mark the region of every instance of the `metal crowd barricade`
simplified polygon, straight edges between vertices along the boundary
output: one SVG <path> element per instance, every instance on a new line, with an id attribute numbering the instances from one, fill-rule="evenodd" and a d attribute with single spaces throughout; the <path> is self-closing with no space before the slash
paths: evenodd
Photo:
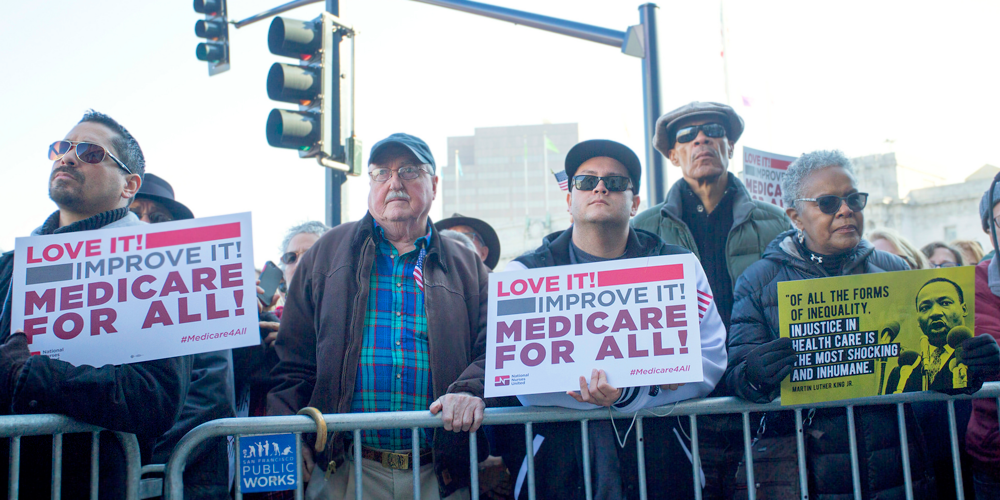
<path id="1" fill-rule="evenodd" d="M 61 498 L 62 476 L 62 438 L 63 434 L 84 433 L 91 433 L 90 499 L 97 500 L 99 492 L 99 481 L 100 447 L 99 434 L 106 429 L 79 422 L 63 415 L 47 414 L 36 415 L 22 415 L 0 416 L 0 438 L 10 438 L 10 444 L 8 498 L 15 499 L 19 498 L 20 482 L 20 462 L 21 438 L 27 436 L 38 436 L 49 435 L 53 436 L 52 447 L 52 461 L 51 490 L 53 499 Z M 138 499 L 138 491 L 141 463 L 141 458 L 138 441 L 135 435 L 119 432 L 114 432 L 125 452 L 126 460 L 126 490 L 122 496 L 128 500 Z"/>
<path id="2" fill-rule="evenodd" d="M 714 398 L 686 401 L 667 406 L 639 411 L 635 425 L 640 499 L 646 500 L 643 427 L 642 422 L 646 417 L 659 418 L 666 411 L 672 416 L 688 416 L 691 423 L 693 477 L 695 498 L 701 500 L 700 469 L 697 426 L 698 415 L 721 414 L 742 414 L 744 430 L 744 445 L 749 499 L 755 500 L 756 496 L 751 447 L 750 413 L 772 411 L 795 411 L 799 478 L 802 500 L 808 500 L 808 488 L 802 410 L 843 407 L 847 415 L 849 434 L 852 477 L 855 499 L 861 499 L 857 441 L 855 430 L 854 408 L 862 406 L 896 404 L 907 499 L 914 498 L 903 405 L 920 402 L 946 401 L 947 406 L 952 457 L 958 500 L 964 498 L 954 405 L 956 399 L 995 398 L 1000 405 L 1000 382 L 990 382 L 974 395 L 951 396 L 933 392 L 907 393 L 795 406 L 781 406 L 779 399 L 767 404 L 756 404 L 735 398 Z M 183 499 L 183 472 L 188 457 L 200 442 L 218 436 L 262 434 L 294 432 L 296 441 L 297 467 L 301 478 L 301 433 L 316 432 L 316 423 L 308 416 L 221 419 L 203 424 L 189 432 L 177 445 L 165 469 L 164 492 L 166 500 Z M 528 499 L 536 499 L 534 458 L 532 453 L 533 423 L 577 421 L 581 427 L 581 443 L 584 450 L 589 450 L 587 426 L 590 420 L 605 420 L 611 417 L 605 409 L 584 411 L 547 407 L 487 408 L 483 425 L 525 424 Z M 360 442 L 360 430 L 409 428 L 413 429 L 442 427 L 441 419 L 424 411 L 323 415 L 329 431 L 353 432 L 355 442 Z M 479 495 L 476 433 L 470 433 L 471 499 L 478 500 Z M 355 475 L 356 498 L 364 498 L 361 469 L 361 448 L 355 445 L 353 464 Z M 420 451 L 415 443 L 413 453 L 414 497 L 418 500 L 420 494 L 419 461 Z M 588 454 L 584 453 L 583 462 L 586 499 L 591 500 L 593 489 L 590 476 Z M 303 486 L 300 480 L 294 495 L 297 500 L 303 499 Z M 243 499 L 238 482 L 236 500 Z M 627 417 L 633 414 L 616 413 L 614 417 Z"/>

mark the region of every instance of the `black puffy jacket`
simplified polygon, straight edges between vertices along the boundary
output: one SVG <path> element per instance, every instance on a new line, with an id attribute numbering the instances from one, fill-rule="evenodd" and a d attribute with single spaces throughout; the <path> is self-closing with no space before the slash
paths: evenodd
<path id="1" fill-rule="evenodd" d="M 780 395 L 780 387 L 760 387 L 760 391 L 752 389 L 745 376 L 746 357 L 757 346 L 779 338 L 778 282 L 786 281 L 830 277 L 825 269 L 801 255 L 792 230 L 781 234 L 768 246 L 761 260 L 750 266 L 738 280 L 735 289 L 732 325 L 728 338 L 729 366 L 722 380 L 733 394 L 753 402 L 766 403 Z M 855 407 L 860 480 L 863 498 L 904 499 L 905 493 L 896 405 L 891 405 Z M 817 411 L 806 427 L 810 494 L 813 499 L 853 499 L 853 493 L 846 411 L 842 409 L 822 409 Z M 932 498 L 936 496 L 933 475 L 930 468 L 920 428 L 908 405 L 906 411 L 909 451 L 915 498 Z M 896 256 L 875 250 L 867 240 L 863 240 L 848 255 L 838 276 L 908 270 L 906 263 Z M 769 417 L 779 421 L 787 418 L 787 412 Z"/>

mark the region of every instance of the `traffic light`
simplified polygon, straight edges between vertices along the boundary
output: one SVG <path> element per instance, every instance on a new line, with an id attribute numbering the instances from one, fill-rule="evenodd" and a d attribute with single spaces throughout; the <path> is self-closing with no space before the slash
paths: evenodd
<path id="1" fill-rule="evenodd" d="M 298 64 L 274 63 L 269 70 L 267 80 L 267 94 L 270 99 L 299 105 L 298 110 L 274 109 L 269 114 L 266 125 L 266 137 L 270 146 L 298 150 L 300 158 L 316 158 L 320 164 L 355 175 L 360 175 L 360 160 L 354 161 L 354 151 L 360 151 L 360 143 L 352 136 L 346 137 L 342 144 L 343 115 L 346 108 L 354 104 L 349 97 L 342 107 L 341 86 L 340 41 L 346 36 L 353 36 L 353 31 L 340 23 L 336 17 L 324 12 L 315 20 L 305 21 L 276 17 L 271 23 L 268 34 L 268 47 L 272 54 L 298 59 Z"/>
<path id="2" fill-rule="evenodd" d="M 206 39 L 206 41 L 198 44 L 196 50 L 196 56 L 199 60 L 208 62 L 210 77 L 230 69 L 228 27 L 226 5 L 226 0 L 194 0 L 194 10 L 198 13 L 205 15 L 205 19 L 197 21 L 195 27 L 195 32 L 198 37 Z"/>

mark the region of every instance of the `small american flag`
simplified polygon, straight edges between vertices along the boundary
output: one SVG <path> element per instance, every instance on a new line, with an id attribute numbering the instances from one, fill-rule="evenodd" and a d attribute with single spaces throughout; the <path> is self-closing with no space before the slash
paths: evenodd
<path id="1" fill-rule="evenodd" d="M 568 191 L 568 177 L 565 171 L 553 172 L 558 184 L 560 189 L 564 191 Z"/>
<path id="2" fill-rule="evenodd" d="M 422 291 L 424 290 L 424 283 L 422 271 L 422 268 L 426 254 L 426 249 L 425 247 L 420 250 L 417 262 L 414 269 L 413 276 L 419 289 Z"/>

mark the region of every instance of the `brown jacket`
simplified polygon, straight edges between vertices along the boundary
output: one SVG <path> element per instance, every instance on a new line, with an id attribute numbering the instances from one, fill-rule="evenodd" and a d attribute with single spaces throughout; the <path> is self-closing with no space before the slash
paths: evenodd
<path id="1" fill-rule="evenodd" d="M 305 406 L 317 407 L 323 414 L 350 413 L 359 359 L 369 290 L 369 281 L 376 251 L 373 219 L 369 213 L 361 221 L 342 224 L 327 232 L 301 259 L 288 292 L 275 348 L 280 360 L 272 373 L 279 383 L 268 395 L 268 415 L 292 415 Z M 488 270 L 474 253 L 434 231 L 423 267 L 425 308 L 427 317 L 433 396 L 437 398 L 447 393 L 468 392 L 483 398 L 485 366 Z M 434 438 L 435 465 L 443 497 L 468 483 L 468 441 L 466 433 L 456 434 L 439 429 Z M 332 441 L 330 457 L 335 457 L 344 451 L 344 439 Z"/>

